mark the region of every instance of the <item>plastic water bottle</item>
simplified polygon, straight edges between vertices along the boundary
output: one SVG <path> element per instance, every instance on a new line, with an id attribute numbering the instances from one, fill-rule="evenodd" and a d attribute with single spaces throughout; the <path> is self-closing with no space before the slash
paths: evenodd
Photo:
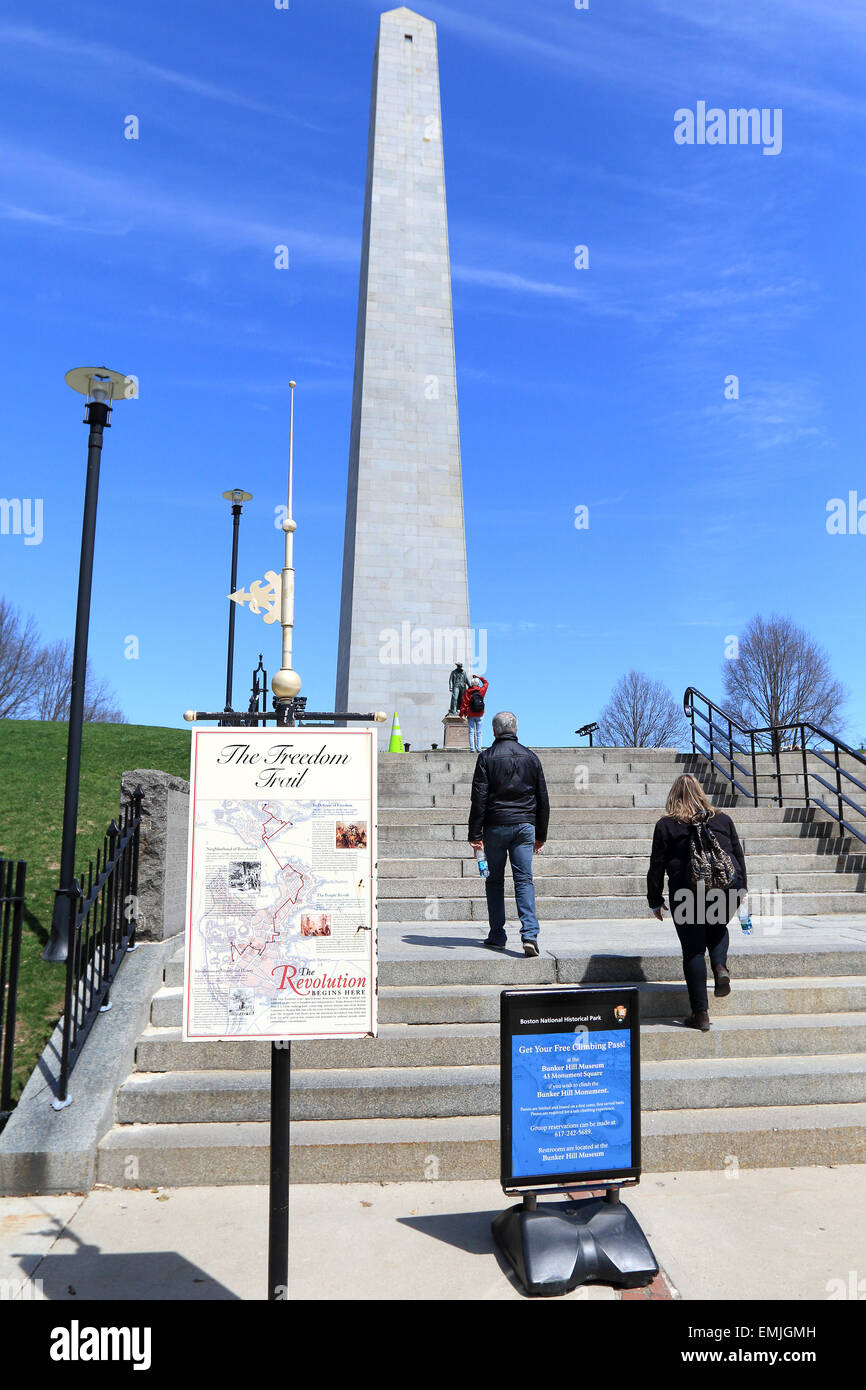
<path id="1" fill-rule="evenodd" d="M 482 879 L 486 879 L 489 875 L 489 869 L 487 861 L 483 854 L 477 861 L 479 873 Z"/>
<path id="2" fill-rule="evenodd" d="M 753 927 L 747 898 L 739 906 L 737 912 L 743 934 L 750 935 L 753 933 Z"/>

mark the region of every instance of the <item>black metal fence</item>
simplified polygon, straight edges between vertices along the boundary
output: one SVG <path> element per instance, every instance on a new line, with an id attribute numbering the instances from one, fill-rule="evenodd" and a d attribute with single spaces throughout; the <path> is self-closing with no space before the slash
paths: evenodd
<path id="1" fill-rule="evenodd" d="M 714 770 L 731 783 L 733 789 L 758 805 L 761 797 L 780 805 L 804 804 L 807 809 L 814 805 L 828 814 L 844 833 L 866 843 L 866 825 L 861 818 L 866 814 L 866 756 L 820 726 L 802 721 L 751 730 L 696 689 L 689 686 L 684 695 L 684 711 L 691 724 L 692 751 L 706 758 Z M 802 791 L 786 792 L 783 779 L 795 772 L 802 777 Z M 782 754 L 798 754 L 796 770 L 789 764 L 782 768 Z M 850 811 L 859 819 L 853 825 Z M 822 772 L 832 776 L 832 783 Z"/>
<path id="2" fill-rule="evenodd" d="M 0 1132 L 4 1127 L 12 1111 L 11 1099 L 13 1075 L 17 996 L 26 869 L 26 862 L 0 860 Z"/>
<path id="3" fill-rule="evenodd" d="M 110 985 L 126 952 L 134 948 L 138 913 L 138 873 L 142 791 L 138 786 L 121 814 L 120 825 L 111 821 L 95 861 L 90 861 L 86 877 L 76 883 L 71 905 L 71 935 L 68 949 L 59 1082 L 55 1109 L 69 1104 L 68 1079 L 98 1014 L 110 1008 Z"/>

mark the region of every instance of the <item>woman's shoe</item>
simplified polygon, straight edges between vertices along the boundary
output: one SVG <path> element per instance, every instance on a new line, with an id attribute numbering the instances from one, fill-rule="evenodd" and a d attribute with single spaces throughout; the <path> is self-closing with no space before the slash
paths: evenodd
<path id="1" fill-rule="evenodd" d="M 714 996 L 718 998 L 727 997 L 731 991 L 731 984 L 729 971 L 726 966 L 721 966 L 717 968 L 713 966 L 713 971 L 715 979 Z"/>
<path id="2" fill-rule="evenodd" d="M 694 1028 L 703 1031 L 709 1031 L 711 1027 L 708 1012 L 706 1011 L 698 1011 L 691 1014 L 683 1020 L 684 1026 Z"/>

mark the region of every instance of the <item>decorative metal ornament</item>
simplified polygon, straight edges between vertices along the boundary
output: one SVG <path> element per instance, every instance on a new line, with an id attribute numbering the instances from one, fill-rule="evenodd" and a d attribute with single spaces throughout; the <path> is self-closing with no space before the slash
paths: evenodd
<path id="1" fill-rule="evenodd" d="M 264 622 L 272 624 L 280 621 L 281 576 L 273 571 L 266 571 L 264 580 L 256 580 L 249 586 L 249 590 L 239 589 L 227 597 L 241 606 L 248 605 L 251 613 L 263 616 Z"/>

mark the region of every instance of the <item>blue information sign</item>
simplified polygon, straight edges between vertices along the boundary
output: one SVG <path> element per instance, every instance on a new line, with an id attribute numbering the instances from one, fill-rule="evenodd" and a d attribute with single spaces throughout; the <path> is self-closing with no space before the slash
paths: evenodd
<path id="1" fill-rule="evenodd" d="M 638 989 L 595 989 L 576 986 L 571 988 L 504 991 L 502 997 L 502 1179 L 505 1188 L 562 1186 L 594 1179 L 637 1177 L 640 1169 Z"/>

